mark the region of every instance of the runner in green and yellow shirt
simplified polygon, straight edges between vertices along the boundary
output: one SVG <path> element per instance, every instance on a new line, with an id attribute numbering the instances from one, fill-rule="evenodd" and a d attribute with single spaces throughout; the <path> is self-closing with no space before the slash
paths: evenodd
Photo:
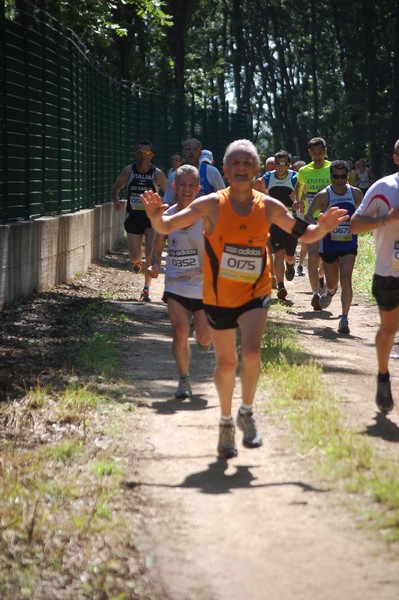
<path id="1" fill-rule="evenodd" d="M 296 201 L 302 213 L 306 214 L 308 208 L 316 194 L 330 184 L 330 161 L 326 160 L 327 149 L 325 140 L 320 137 L 314 137 L 308 143 L 308 152 L 312 161 L 299 169 L 295 191 Z M 314 310 L 321 310 L 320 301 L 320 292 L 319 288 L 324 286 L 324 279 L 319 269 L 321 265 L 319 254 L 319 245 L 318 242 L 306 245 L 308 254 L 308 275 L 313 295 L 312 297 L 311 304 Z M 305 203 L 302 199 L 305 190 L 306 198 Z"/>

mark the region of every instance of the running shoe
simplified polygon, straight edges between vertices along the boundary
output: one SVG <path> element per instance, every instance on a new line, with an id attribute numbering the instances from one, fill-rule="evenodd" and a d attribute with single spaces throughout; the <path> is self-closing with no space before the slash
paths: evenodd
<path id="1" fill-rule="evenodd" d="M 291 281 L 294 279 L 295 275 L 295 265 L 286 263 L 285 276 L 287 280 L 287 281 Z"/>
<path id="2" fill-rule="evenodd" d="M 393 409 L 394 403 L 391 391 L 391 386 L 390 381 L 379 381 L 377 377 L 377 387 L 376 402 L 377 406 L 381 412 L 386 413 L 390 412 Z"/>
<path id="3" fill-rule="evenodd" d="M 280 287 L 277 292 L 277 298 L 280 300 L 285 300 L 285 299 L 287 295 L 287 289 L 286 291 L 285 287 Z"/>
<path id="4" fill-rule="evenodd" d="M 339 333 L 348 334 L 350 333 L 349 323 L 348 322 L 348 318 L 345 316 L 341 316 L 338 326 L 338 331 Z"/>
<path id="5" fill-rule="evenodd" d="M 212 344 L 211 343 L 207 344 L 200 344 L 198 341 L 197 343 L 199 347 L 202 352 L 209 352 L 211 349 L 212 348 Z"/>
<path id="6" fill-rule="evenodd" d="M 143 302 L 151 302 L 151 298 L 149 296 L 149 289 L 143 289 L 140 296 L 140 301 Z"/>
<path id="7" fill-rule="evenodd" d="M 132 267 L 133 271 L 135 274 L 139 274 L 142 270 L 142 265 L 141 261 L 136 262 L 132 263 Z"/>
<path id="8" fill-rule="evenodd" d="M 305 274 L 304 269 L 302 264 L 298 264 L 297 269 L 297 276 L 304 276 Z"/>
<path id="9" fill-rule="evenodd" d="M 190 381 L 189 376 L 180 376 L 179 381 L 177 389 L 175 393 L 175 398 L 178 399 L 192 398 L 192 393 Z"/>
<path id="10" fill-rule="evenodd" d="M 232 458 L 237 456 L 237 449 L 235 443 L 235 426 L 233 420 L 229 423 L 219 423 L 219 436 L 217 449 L 219 457 L 227 459 Z"/>
<path id="11" fill-rule="evenodd" d="M 331 303 L 333 297 L 336 293 L 337 289 L 336 287 L 335 289 L 332 293 L 327 290 L 320 296 L 320 305 L 322 309 L 326 309 Z"/>
<path id="12" fill-rule="evenodd" d="M 212 343 L 206 344 L 202 344 L 198 341 L 195 330 L 193 332 L 193 336 L 196 341 L 198 346 L 199 346 L 200 350 L 204 352 L 208 352 L 211 348 L 212 347 Z"/>
<path id="13" fill-rule="evenodd" d="M 319 293 L 315 293 L 312 298 L 311 302 L 311 306 L 312 306 L 314 311 L 320 311 L 322 310 L 320 304 L 320 295 Z"/>
<path id="14" fill-rule="evenodd" d="M 256 419 L 254 416 L 252 411 L 243 414 L 239 411 L 237 415 L 236 423 L 238 428 L 243 432 L 243 445 L 248 448 L 256 448 L 262 446 L 262 440 L 261 436 L 258 431 L 256 425 Z"/>

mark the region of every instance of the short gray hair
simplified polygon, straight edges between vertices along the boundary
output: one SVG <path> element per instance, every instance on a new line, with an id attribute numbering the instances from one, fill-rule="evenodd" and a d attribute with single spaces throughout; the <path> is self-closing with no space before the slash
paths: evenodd
<path id="1" fill-rule="evenodd" d="M 226 149 L 223 161 L 223 164 L 226 165 L 229 158 L 232 153 L 238 150 L 245 152 L 251 155 L 253 159 L 256 166 L 260 166 L 260 160 L 259 155 L 255 146 L 250 140 L 244 139 L 240 139 L 232 142 Z"/>
<path id="2" fill-rule="evenodd" d="M 175 173 L 175 177 L 174 181 L 176 182 L 177 179 L 184 175 L 190 175 L 196 178 L 197 182 L 199 182 L 199 173 L 197 168 L 191 165 L 185 164 L 184 164 L 177 169 Z"/>

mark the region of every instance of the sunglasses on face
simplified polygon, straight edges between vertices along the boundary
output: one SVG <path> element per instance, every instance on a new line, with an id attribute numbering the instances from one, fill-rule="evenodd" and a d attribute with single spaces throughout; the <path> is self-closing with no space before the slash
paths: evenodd
<path id="1" fill-rule="evenodd" d="M 348 176 L 347 174 L 343 175 L 339 174 L 331 174 L 331 177 L 336 180 L 346 180 Z"/>
<path id="2" fill-rule="evenodd" d="M 148 151 L 138 150 L 137 153 L 138 154 L 146 155 L 147 156 L 152 155 L 152 151 Z"/>
<path id="3" fill-rule="evenodd" d="M 281 162 L 276 162 L 276 164 L 275 162 L 276 166 L 284 166 L 288 167 L 289 165 L 289 163 Z"/>

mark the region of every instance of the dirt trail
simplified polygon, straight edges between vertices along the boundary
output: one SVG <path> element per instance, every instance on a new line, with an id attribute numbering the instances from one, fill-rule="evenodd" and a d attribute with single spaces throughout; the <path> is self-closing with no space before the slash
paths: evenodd
<path id="1" fill-rule="evenodd" d="M 126 483 L 127 487 L 140 488 L 147 502 L 148 530 L 140 546 L 153 570 L 153 578 L 160 580 L 166 598 L 174 600 L 324 600 L 397 600 L 399 593 L 398 562 L 379 539 L 379 534 L 358 529 L 359 521 L 345 505 L 345 500 L 316 477 L 311 468 L 311 457 L 301 455 L 290 446 L 288 425 L 269 416 L 267 408 L 273 400 L 260 392 L 257 397 L 259 426 L 265 443 L 261 449 L 247 450 L 238 442 L 239 456 L 227 462 L 215 459 L 219 410 L 212 379 L 214 355 L 200 352 L 192 339 L 192 377 L 194 396 L 191 400 L 175 401 L 176 371 L 171 354 L 169 325 L 165 306 L 161 300 L 163 281 L 161 276 L 152 287 L 152 303 L 146 306 L 136 302 L 112 302 L 113 307 L 133 317 L 131 346 L 125 349 L 125 369 L 142 398 L 139 409 L 128 417 L 126 441 L 134 458 Z M 399 440 L 399 404 L 388 418 L 377 415 L 374 405 L 375 371 L 374 337 L 378 320 L 375 307 L 356 304 L 350 314 L 351 336 L 336 334 L 340 300 L 335 297 L 328 311 L 322 314 L 311 311 L 307 277 L 297 278 L 287 284 L 291 306 L 286 318 L 299 329 L 304 348 L 326 365 L 326 379 L 339 395 L 343 414 L 354 429 L 368 436 L 384 452 L 395 454 Z M 399 399 L 398 364 L 392 362 L 393 390 Z M 237 386 L 234 404 L 238 408 L 239 390 Z"/>

